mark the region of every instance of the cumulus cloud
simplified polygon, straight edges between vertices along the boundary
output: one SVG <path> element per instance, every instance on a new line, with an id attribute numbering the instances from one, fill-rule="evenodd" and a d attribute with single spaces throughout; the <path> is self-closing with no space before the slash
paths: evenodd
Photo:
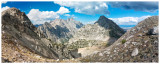
<path id="1" fill-rule="evenodd" d="M 64 7 L 60 7 L 59 11 L 56 12 L 60 14 L 69 13 L 70 12 L 69 9 L 68 9 Z"/>
<path id="2" fill-rule="evenodd" d="M 1 12 L 3 12 L 5 10 L 11 8 L 7 6 L 6 6 L 2 8 L 1 7 Z"/>
<path id="3" fill-rule="evenodd" d="M 69 15 L 71 14 L 65 14 L 64 16 L 76 18 L 74 14 Z"/>
<path id="4" fill-rule="evenodd" d="M 112 20 L 117 24 L 120 25 L 135 25 L 139 22 L 151 16 L 149 16 L 148 14 L 148 16 L 136 17 L 129 17 L 115 18 L 108 18 Z"/>
<path id="5" fill-rule="evenodd" d="M 95 20 L 95 21 L 86 22 L 83 24 L 93 24 L 97 21 Z"/>
<path id="6" fill-rule="evenodd" d="M 65 14 L 65 16 L 70 17 L 68 16 L 72 16 L 69 14 Z"/>
<path id="7" fill-rule="evenodd" d="M 7 1 L 1 1 L 2 5 L 3 4 L 7 3 Z"/>
<path id="8" fill-rule="evenodd" d="M 54 19 L 57 18 L 59 18 L 59 16 L 56 12 L 52 11 L 39 11 L 39 9 L 32 9 L 27 15 L 29 18 L 33 23 L 34 24 L 43 24 L 45 22 L 49 22 Z"/>
<path id="9" fill-rule="evenodd" d="M 92 15 L 97 14 L 109 14 L 108 7 L 106 3 L 107 2 L 98 2 L 92 1 L 94 2 L 88 2 L 74 1 L 54 1 L 54 3 L 59 4 L 59 5 L 69 7 L 74 9 L 75 11 L 76 12 L 86 14 Z"/>
<path id="10" fill-rule="evenodd" d="M 158 11 L 158 2 L 109 2 L 108 4 L 112 6 L 113 7 L 127 9 L 132 9 L 136 11 L 140 11 L 149 12 L 154 12 Z"/>
<path id="11" fill-rule="evenodd" d="M 27 15 L 29 18 L 33 23 L 34 24 L 42 24 L 46 22 L 51 22 L 49 21 L 56 19 L 54 18 L 59 18 L 60 16 L 60 15 L 71 12 L 66 8 L 62 7 L 60 7 L 60 8 L 57 12 L 51 11 L 39 11 L 39 9 L 31 9 L 31 10 Z"/>

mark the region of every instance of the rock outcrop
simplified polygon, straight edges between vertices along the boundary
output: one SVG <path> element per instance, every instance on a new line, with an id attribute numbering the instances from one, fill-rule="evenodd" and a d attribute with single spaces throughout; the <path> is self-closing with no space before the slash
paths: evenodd
<path id="1" fill-rule="evenodd" d="M 91 44 L 91 46 L 96 45 L 100 45 L 98 44 L 106 43 L 109 47 L 109 45 L 114 44 L 112 43 L 118 39 L 118 38 L 124 34 L 124 33 L 123 29 L 122 29 L 111 20 L 107 18 L 104 16 L 100 16 L 100 17 L 97 22 L 93 23 L 95 24 L 90 24 L 86 25 L 79 29 L 77 33 L 73 36 L 74 37 L 70 39 L 69 42 L 72 46 L 73 45 L 81 47 L 81 48 L 84 47 L 89 46 L 87 45 Z M 82 43 L 84 43 L 85 42 L 84 46 Z M 83 45 L 80 45 L 81 44 Z"/>
<path id="2" fill-rule="evenodd" d="M 31 51 L 32 52 L 37 54 L 43 57 L 55 59 L 62 59 L 71 58 L 75 58 L 79 57 L 79 55 L 76 51 L 72 50 L 74 51 L 68 50 L 67 51 L 66 46 L 62 45 L 60 46 L 56 44 L 51 43 L 51 41 L 45 38 L 44 34 L 40 33 L 37 29 L 31 22 L 27 16 L 26 16 L 24 12 L 22 12 L 19 10 L 15 8 L 12 8 L 8 9 L 2 12 L 2 44 L 10 43 L 7 45 L 14 45 L 14 48 L 16 48 L 16 50 L 19 45 Z M 7 55 L 7 49 L 3 50 L 5 51 L 2 51 L 2 55 Z M 7 59 L 11 57 L 9 56 L 6 58 L 5 56 L 5 59 Z M 2 45 L 3 49 L 7 46 L 5 46 Z M 15 51 L 16 52 L 11 52 L 13 53 L 17 52 Z M 18 48 L 18 49 L 22 50 L 19 48 Z M 3 56 L 2 57 L 3 59 Z"/>
<path id="3" fill-rule="evenodd" d="M 112 37 L 117 38 L 121 37 L 124 33 L 125 31 L 121 28 L 115 23 L 111 20 L 107 18 L 104 16 L 100 16 L 100 17 L 97 22 L 94 23 L 97 24 L 102 27 L 103 27 L 108 30 L 111 30 L 109 32 L 109 36 Z"/>
<path id="4" fill-rule="evenodd" d="M 68 42 L 68 41 L 77 31 L 77 30 L 83 26 L 83 24 L 78 21 L 76 21 L 72 18 L 68 18 L 67 20 L 60 19 L 56 19 L 50 22 L 51 23 L 46 22 L 46 23 L 38 27 L 38 32 L 39 30 L 41 34 L 42 32 L 46 37 L 47 38 L 56 43 L 64 43 Z"/>
<path id="5" fill-rule="evenodd" d="M 113 44 L 102 51 L 96 53 L 89 56 L 85 57 L 80 60 L 83 62 L 158 62 L 158 53 L 159 55 L 158 50 L 158 16 L 154 16 L 150 17 L 138 23 L 139 24 L 129 30 L 122 36 Z"/>
<path id="6" fill-rule="evenodd" d="M 107 18 L 104 16 L 100 16 L 100 17 L 94 24 L 90 24 L 86 25 L 79 29 L 75 35 L 69 40 L 68 49 L 74 49 L 79 48 L 79 52 L 81 53 L 83 57 L 90 54 L 94 53 L 94 51 L 99 51 L 111 45 L 121 36 L 125 33 L 123 29 L 122 29 L 115 23 L 111 20 Z M 92 50 L 92 48 L 94 49 L 96 50 Z"/>

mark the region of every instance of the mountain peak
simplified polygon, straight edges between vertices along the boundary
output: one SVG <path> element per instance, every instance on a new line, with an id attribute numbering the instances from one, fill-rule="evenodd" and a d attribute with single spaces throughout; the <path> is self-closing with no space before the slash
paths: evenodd
<path id="1" fill-rule="evenodd" d="M 13 10 L 20 10 L 18 9 L 14 7 L 8 9 Z"/>
<path id="2" fill-rule="evenodd" d="M 103 15 L 101 15 L 100 18 L 107 18 Z"/>
<path id="3" fill-rule="evenodd" d="M 23 11 L 22 13 L 19 9 L 12 7 L 14 8 L 10 8 L 2 12 L 2 18 L 6 18 L 3 20 L 7 20 L 10 22 L 3 22 L 2 20 L 3 25 L 4 23 L 8 24 L 6 23 L 14 25 L 15 23 L 15 26 L 19 26 L 17 24 L 23 25 L 22 24 L 26 26 L 24 27 L 28 27 L 33 30 L 35 29 L 35 28 L 28 17 L 27 16 Z M 12 19 L 12 20 L 10 19 L 11 17 Z M 15 20 L 13 20 L 13 19 L 14 19 Z"/>
<path id="4" fill-rule="evenodd" d="M 96 23 L 95 21 L 95 25 L 97 23 L 102 26 L 106 24 L 109 25 L 112 23 L 113 23 L 113 21 L 107 18 L 103 15 L 102 16 L 101 15 Z"/>
<path id="5" fill-rule="evenodd" d="M 8 9 L 4 11 L 3 12 L 3 13 L 7 13 L 5 12 L 12 13 L 10 12 L 15 13 L 20 13 L 22 12 L 18 9 L 13 7 Z"/>
<path id="6" fill-rule="evenodd" d="M 97 24 L 100 26 L 105 28 L 106 29 L 110 29 L 111 30 L 110 34 L 114 37 L 119 37 L 124 33 L 123 29 L 122 29 L 115 23 L 111 20 L 107 18 L 103 15 L 101 16 L 100 17 L 97 22 L 94 23 Z M 117 32 L 118 31 L 122 34 L 118 34 Z"/>
<path id="7" fill-rule="evenodd" d="M 68 17 L 67 21 L 75 21 L 73 17 L 69 18 Z"/>

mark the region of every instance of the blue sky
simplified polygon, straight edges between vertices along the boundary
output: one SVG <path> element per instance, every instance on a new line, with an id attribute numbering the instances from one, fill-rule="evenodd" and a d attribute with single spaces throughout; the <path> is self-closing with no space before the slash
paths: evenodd
<path id="1" fill-rule="evenodd" d="M 33 24 L 41 24 L 45 22 L 49 22 L 55 19 L 55 18 L 66 19 L 72 17 L 76 18 L 74 19 L 81 22 L 85 24 L 88 24 L 93 23 L 98 20 L 98 19 L 101 15 L 105 15 L 106 17 L 111 19 L 116 23 L 119 25 L 123 26 L 126 25 L 126 26 L 131 25 L 131 26 L 135 25 L 140 21 L 146 18 L 154 15 L 158 15 L 159 11 L 158 10 L 158 2 L 105 2 L 107 1 L 101 2 L 67 2 L 60 1 L 56 2 L 50 1 L 33 2 L 35 1 L 30 2 L 16 1 L 10 1 L 6 2 L 3 2 L 2 5 L 2 11 L 8 8 L 14 7 L 19 9 L 23 12 L 25 12 L 28 17 L 29 17 Z"/>

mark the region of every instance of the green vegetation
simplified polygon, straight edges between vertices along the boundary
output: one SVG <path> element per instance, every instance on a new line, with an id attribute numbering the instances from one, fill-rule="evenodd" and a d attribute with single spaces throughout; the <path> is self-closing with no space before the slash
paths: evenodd
<path id="1" fill-rule="evenodd" d="M 61 47 L 65 45 L 61 43 L 52 43 L 53 46 L 57 45 L 55 46 L 60 46 Z"/>
<path id="2" fill-rule="evenodd" d="M 68 46 L 68 49 L 75 49 L 87 47 L 88 47 L 90 42 L 91 46 L 94 45 L 99 45 L 95 43 L 92 42 L 96 42 L 94 40 L 90 40 L 86 41 L 85 39 L 81 39 L 81 40 L 75 42 Z"/>
<path id="3" fill-rule="evenodd" d="M 120 42 L 123 44 L 127 41 L 124 39 Z"/>
<path id="4" fill-rule="evenodd" d="M 107 42 L 105 45 L 106 47 L 110 46 Z"/>

